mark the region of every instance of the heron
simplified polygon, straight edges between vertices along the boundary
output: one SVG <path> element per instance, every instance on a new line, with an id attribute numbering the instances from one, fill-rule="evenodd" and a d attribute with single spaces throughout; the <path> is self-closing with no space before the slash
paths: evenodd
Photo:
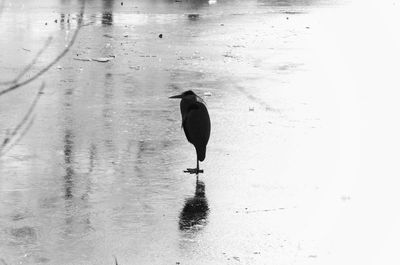
<path id="1" fill-rule="evenodd" d="M 196 150 L 197 160 L 197 164 L 196 168 L 189 168 L 184 172 L 192 174 L 198 174 L 204 171 L 199 169 L 199 161 L 204 161 L 206 154 L 206 147 L 210 136 L 211 124 L 209 115 L 204 100 L 197 95 L 193 91 L 189 90 L 179 95 L 171 96 L 170 98 L 181 98 L 180 109 L 182 117 L 182 127 L 188 141 L 193 144 Z"/>

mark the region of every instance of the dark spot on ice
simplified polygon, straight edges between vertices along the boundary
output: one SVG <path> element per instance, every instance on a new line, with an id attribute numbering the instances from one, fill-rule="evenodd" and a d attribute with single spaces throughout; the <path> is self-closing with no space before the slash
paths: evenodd
<path id="1" fill-rule="evenodd" d="M 200 16 L 199 14 L 188 14 L 188 19 L 190 20 L 194 20 L 192 21 L 197 20 L 198 20 Z"/>
<path id="2" fill-rule="evenodd" d="M 10 234 L 16 238 L 17 240 L 27 242 L 32 242 L 36 241 L 37 236 L 34 228 L 29 226 L 22 226 L 24 227 L 17 228 L 13 228 L 10 230 Z"/>
<path id="3" fill-rule="evenodd" d="M 35 261 L 38 263 L 47 263 L 51 260 L 49 258 L 43 257 L 37 257 L 39 258 L 35 258 Z"/>

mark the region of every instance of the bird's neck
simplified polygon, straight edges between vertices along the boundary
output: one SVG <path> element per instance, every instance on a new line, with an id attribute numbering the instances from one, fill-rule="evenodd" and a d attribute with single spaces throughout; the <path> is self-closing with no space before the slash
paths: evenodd
<path id="1" fill-rule="evenodd" d="M 182 118 L 184 119 L 186 114 L 187 114 L 189 109 L 192 104 L 196 103 L 196 102 L 195 98 L 194 100 L 182 99 L 180 103 L 180 107 Z"/>

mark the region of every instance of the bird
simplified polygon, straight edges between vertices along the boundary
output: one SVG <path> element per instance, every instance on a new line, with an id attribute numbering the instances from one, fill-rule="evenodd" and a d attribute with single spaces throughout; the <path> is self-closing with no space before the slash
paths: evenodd
<path id="1" fill-rule="evenodd" d="M 206 156 L 206 147 L 210 137 L 211 127 L 211 123 L 208 111 L 205 104 L 204 100 L 197 95 L 191 90 L 187 90 L 179 95 L 168 97 L 174 99 L 181 98 L 180 104 L 180 108 L 182 119 L 182 127 L 188 141 L 193 144 L 196 150 L 197 160 L 197 164 L 196 168 L 188 168 L 185 173 L 195 174 L 204 173 L 203 170 L 199 169 L 199 162 L 203 162 Z"/>

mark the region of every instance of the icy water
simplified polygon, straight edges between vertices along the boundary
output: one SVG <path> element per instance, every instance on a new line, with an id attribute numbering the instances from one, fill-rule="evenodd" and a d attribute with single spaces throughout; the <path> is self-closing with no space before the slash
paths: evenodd
<path id="1" fill-rule="evenodd" d="M 14 146 L 0 157 L 0 261 L 5 264 L 117 264 L 192 264 L 348 264 L 393 261 L 388 253 L 395 249 L 390 235 L 400 234 L 395 224 L 399 217 L 389 218 L 397 197 L 393 182 L 386 181 L 385 192 L 375 181 L 377 175 L 382 178 L 394 174 L 386 167 L 374 166 L 378 160 L 365 156 L 370 153 L 381 154 L 380 146 L 371 139 L 379 130 L 372 130 L 367 115 L 382 125 L 396 109 L 384 109 L 387 105 L 379 102 L 380 96 L 373 92 L 378 85 L 383 91 L 391 87 L 396 73 L 389 63 L 399 54 L 394 52 L 399 43 L 390 28 L 400 7 L 390 0 L 378 7 L 364 3 L 310 0 L 208 1 L 200 0 L 87 1 L 83 16 L 83 26 L 74 45 L 66 56 L 36 82 L 0 97 L 0 140 L 7 136 L 27 112 L 41 84 L 45 82 L 44 91 Z M 0 1 L 0 81 L 12 80 L 34 57 L 51 35 L 53 40 L 26 77 L 31 76 L 53 59 L 66 45 L 76 29 L 80 1 Z M 200 175 L 197 185 L 195 176 L 183 173 L 184 169 L 195 166 L 195 150 L 186 140 L 181 126 L 179 101 L 167 98 L 190 88 L 205 99 L 211 117 L 212 131 L 205 162 L 200 164 L 206 173 Z M 107 62 L 88 60 L 106 58 Z M 372 101 L 377 107 L 370 111 Z M 387 115 L 378 115 L 379 109 Z"/>

